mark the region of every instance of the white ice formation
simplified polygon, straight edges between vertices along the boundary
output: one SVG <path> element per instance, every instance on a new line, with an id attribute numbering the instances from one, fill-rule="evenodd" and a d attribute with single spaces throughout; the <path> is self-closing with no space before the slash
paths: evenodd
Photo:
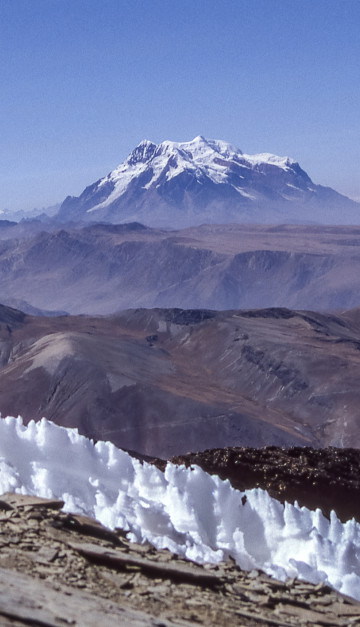
<path id="1" fill-rule="evenodd" d="M 0 420 L 0 494 L 9 491 L 46 497 L 64 499 L 66 511 L 85 513 L 97 519 L 109 528 L 121 527 L 129 532 L 130 539 L 141 542 L 147 540 L 159 548 L 165 548 L 200 563 L 217 562 L 232 556 L 242 569 L 260 569 L 282 580 L 288 577 L 299 577 L 315 583 L 326 582 L 341 592 L 360 600 L 360 525 L 353 520 L 342 524 L 333 512 L 330 523 L 319 510 L 313 511 L 288 504 L 283 506 L 261 489 L 248 490 L 244 493 L 234 490 L 228 482 L 209 475 L 196 466 L 189 469 L 168 464 L 164 473 L 151 465 L 138 461 L 108 442 L 93 442 L 78 434 L 77 430 L 59 427 L 45 419 L 36 424 L 33 420 L 26 428 L 21 418 L 8 417 Z"/>

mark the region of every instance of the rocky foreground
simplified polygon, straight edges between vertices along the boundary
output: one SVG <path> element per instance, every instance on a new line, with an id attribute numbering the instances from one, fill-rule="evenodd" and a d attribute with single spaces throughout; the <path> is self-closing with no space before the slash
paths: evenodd
<path id="1" fill-rule="evenodd" d="M 294 580 L 283 583 L 275 580 L 258 571 L 243 572 L 231 562 L 222 564 L 202 567 L 178 558 L 167 551 L 158 551 L 149 545 L 129 544 L 122 531 L 111 532 L 91 519 L 62 512 L 62 502 L 10 494 L 0 496 L 0 624 L 5 627 L 20 627 L 27 625 L 46 627 L 63 627 L 67 625 L 83 627 L 115 626 L 119 625 L 165 627 L 193 625 L 280 625 L 360 625 L 360 603 L 336 593 L 327 586 L 310 584 Z"/>

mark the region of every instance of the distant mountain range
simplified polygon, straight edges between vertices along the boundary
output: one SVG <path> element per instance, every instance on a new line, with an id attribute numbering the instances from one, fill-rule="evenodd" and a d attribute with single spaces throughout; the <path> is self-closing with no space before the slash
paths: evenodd
<path id="1" fill-rule="evenodd" d="M 49 218 L 55 216 L 58 212 L 60 208 L 61 204 L 59 203 L 54 205 L 48 206 L 44 208 L 35 208 L 31 210 L 20 210 L 14 211 L 7 209 L 0 210 L 0 221 L 13 221 L 18 222 L 23 221 L 40 220 L 44 222 L 49 222 Z"/>
<path id="2" fill-rule="evenodd" d="M 56 217 L 62 221 L 80 221 L 120 223 L 138 221 L 150 226 L 178 228 L 206 223 L 301 223 L 356 224 L 360 218 L 360 204 L 327 187 L 316 185 L 296 161 L 287 157 L 280 157 L 267 153 L 248 155 L 230 144 L 220 140 L 209 140 L 199 135 L 193 141 L 180 143 L 165 141 L 157 145 L 147 140 L 140 142 L 127 159 L 108 175 L 87 187 L 79 197 L 66 197 Z"/>
<path id="3" fill-rule="evenodd" d="M 301 309 L 339 310 L 358 306 L 360 290 L 360 227 L 292 225 L 207 225 L 175 231 L 148 228 L 138 223 L 120 225 L 96 224 L 60 228 L 39 223 L 6 224 L 3 229 L 0 221 L 0 288 L 1 302 L 32 314 L 56 312 L 107 314 L 132 307 L 170 307 L 224 309 L 282 306 Z"/>

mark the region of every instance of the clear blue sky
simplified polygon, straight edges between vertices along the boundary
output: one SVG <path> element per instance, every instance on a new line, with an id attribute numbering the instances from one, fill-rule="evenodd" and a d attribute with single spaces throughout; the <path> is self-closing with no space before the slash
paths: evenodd
<path id="1" fill-rule="evenodd" d="M 229 141 L 248 153 L 269 152 L 294 157 L 317 183 L 329 185 L 350 196 L 360 198 L 360 0 L 0 0 L 0 208 L 23 209 L 46 206 L 64 199 L 67 194 L 78 195 L 85 187 L 116 167 L 143 138 L 158 142 L 168 139 L 186 141 L 199 134 Z"/>

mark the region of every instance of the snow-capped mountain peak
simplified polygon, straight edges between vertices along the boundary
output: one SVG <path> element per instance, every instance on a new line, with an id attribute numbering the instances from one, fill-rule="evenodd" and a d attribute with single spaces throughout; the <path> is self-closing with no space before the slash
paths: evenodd
<path id="1" fill-rule="evenodd" d="M 160 182 L 160 178 L 167 182 L 185 172 L 191 173 L 198 180 L 206 176 L 215 184 L 230 184 L 235 190 L 239 191 L 239 181 L 233 182 L 229 180 L 229 174 L 234 165 L 249 169 L 265 164 L 285 169 L 296 163 L 287 157 L 280 157 L 267 153 L 255 155 L 244 155 L 242 151 L 234 146 L 222 140 L 209 140 L 200 135 L 188 142 L 175 142 L 166 140 L 157 145 L 148 140 L 144 140 L 136 147 L 125 161 L 106 177 L 99 182 L 100 187 L 111 181 L 114 185 L 112 193 L 103 201 L 90 208 L 88 212 L 92 212 L 110 205 L 124 194 L 133 180 L 146 174 L 142 189 L 148 189 Z"/>
<path id="2" fill-rule="evenodd" d="M 59 212 L 60 219 L 77 219 L 116 222 L 139 221 L 151 226 L 188 226 L 205 222 L 300 222 L 317 221 L 313 211 L 322 212 L 318 221 L 330 222 L 322 216 L 332 210 L 337 214 L 345 205 L 350 211 L 359 210 L 358 205 L 330 189 L 315 185 L 297 162 L 286 156 L 281 157 L 270 153 L 247 154 L 231 144 L 221 140 L 207 139 L 200 135 L 187 142 L 164 141 L 158 145 L 146 139 L 140 142 L 125 161 L 106 176 L 84 190 L 79 198 L 67 197 Z"/>

